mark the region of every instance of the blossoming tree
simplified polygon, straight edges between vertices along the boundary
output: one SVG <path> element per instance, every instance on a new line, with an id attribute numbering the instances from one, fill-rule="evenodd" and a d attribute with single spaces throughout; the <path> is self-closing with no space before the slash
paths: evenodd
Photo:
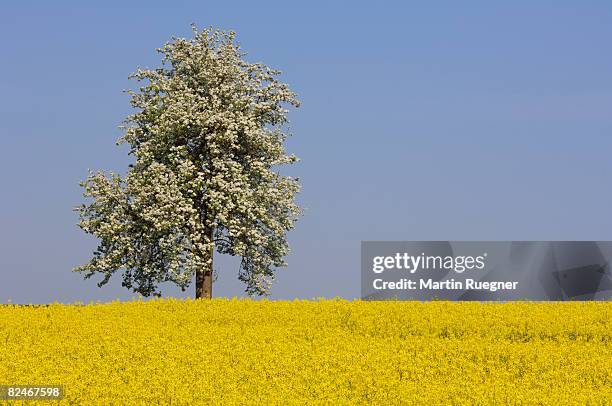
<path id="1" fill-rule="evenodd" d="M 285 233 L 292 228 L 301 211 L 294 200 L 299 188 L 298 179 L 282 175 L 276 170 L 279 166 L 296 162 L 297 158 L 285 152 L 284 142 L 289 134 L 286 129 L 288 105 L 299 106 L 299 101 L 287 85 L 276 80 L 279 72 L 259 63 L 247 63 L 233 33 L 210 29 L 198 30 L 193 26 L 193 39 L 174 38 L 157 51 L 163 56 L 161 68 L 151 70 L 138 69 L 131 77 L 142 83 L 138 91 L 129 91 L 135 112 L 125 120 L 124 135 L 117 141 L 127 143 L 135 160 L 124 176 L 92 172 L 82 184 L 89 202 L 77 208 L 80 218 L 79 227 L 98 238 L 100 243 L 89 262 L 75 269 L 87 278 L 100 273 L 103 277 L 98 286 L 106 284 L 115 272 L 123 270 L 123 286 L 145 296 L 160 295 L 159 283 L 173 282 L 185 290 L 195 278 L 196 298 L 212 298 L 214 252 L 242 257 L 238 278 L 245 283 L 248 294 L 266 294 L 273 279 L 276 267 L 285 266 L 284 258 L 289 251 Z"/>

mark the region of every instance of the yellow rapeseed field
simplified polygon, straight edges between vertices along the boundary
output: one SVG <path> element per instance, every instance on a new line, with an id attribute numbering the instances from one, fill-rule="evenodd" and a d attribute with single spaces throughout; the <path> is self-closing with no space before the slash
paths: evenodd
<path id="1" fill-rule="evenodd" d="M 56 304 L 38 307 L 0 306 L 0 384 L 63 384 L 66 396 L 60 404 L 106 405 L 153 404 L 398 404 L 612 404 L 612 303 L 523 303 L 375 302 L 332 300 L 310 301 L 263 301 L 216 299 L 211 301 L 169 299 L 79 306 Z"/>

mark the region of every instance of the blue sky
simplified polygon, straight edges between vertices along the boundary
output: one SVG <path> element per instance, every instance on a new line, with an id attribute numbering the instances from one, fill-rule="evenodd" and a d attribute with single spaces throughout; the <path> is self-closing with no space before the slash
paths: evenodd
<path id="1" fill-rule="evenodd" d="M 87 260 L 96 242 L 76 227 L 77 217 L 71 209 L 82 201 L 79 185 L 88 168 L 123 171 L 129 162 L 125 148 L 115 146 L 121 120 L 131 111 L 124 90 L 132 86 L 126 77 L 139 66 L 154 67 L 160 63 L 155 49 L 174 36 L 190 36 L 190 23 L 235 30 L 249 61 L 260 61 L 284 71 L 282 77 L 300 96 L 303 106 L 291 113 L 293 135 L 287 147 L 303 159 L 292 171 L 304 181 L 299 199 L 307 211 L 290 236 L 292 251 L 288 267 L 280 270 L 271 298 L 358 297 L 360 240 L 612 240 L 611 152 L 612 148 L 612 2 L 405 2 L 401 3 L 311 2 L 104 2 L 102 7 L 89 7 L 77 2 L 6 2 L 0 7 L 1 62 L 0 69 L 0 302 L 96 301 L 132 297 L 116 282 L 99 289 L 93 280 L 84 281 L 69 270 Z M 243 286 L 236 280 L 238 261 L 221 257 L 215 295 L 242 295 Z M 175 289 L 166 289 L 167 294 L 180 295 Z"/>

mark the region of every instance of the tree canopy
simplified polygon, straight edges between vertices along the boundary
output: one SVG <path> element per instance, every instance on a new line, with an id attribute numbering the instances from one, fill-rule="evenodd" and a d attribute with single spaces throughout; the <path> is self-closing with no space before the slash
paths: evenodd
<path id="1" fill-rule="evenodd" d="M 135 112 L 127 117 L 123 126 L 124 133 L 117 143 L 127 143 L 134 160 L 124 176 L 115 173 L 91 172 L 82 184 L 87 202 L 78 207 L 80 228 L 98 238 L 100 243 L 88 263 L 75 269 L 87 278 L 99 274 L 103 276 L 100 286 L 108 282 L 117 271 L 123 270 L 123 285 L 145 296 L 160 294 L 159 283 L 172 282 L 186 290 L 196 275 L 196 296 L 205 297 L 213 294 L 198 284 L 212 284 L 213 252 L 242 257 L 238 276 L 249 294 L 267 294 L 276 268 L 286 265 L 284 259 L 289 250 L 285 233 L 292 228 L 300 213 L 294 197 L 299 190 L 299 180 L 279 173 L 279 166 L 295 163 L 298 159 L 285 151 L 288 106 L 300 106 L 296 96 L 288 86 L 277 79 L 280 72 L 260 63 L 248 63 L 235 39 L 235 33 L 209 29 L 199 30 L 193 27 L 193 39 L 174 38 L 157 51 L 162 55 L 161 67 L 154 69 L 139 69 L 130 76 L 140 83 L 139 89 L 128 92 Z"/>

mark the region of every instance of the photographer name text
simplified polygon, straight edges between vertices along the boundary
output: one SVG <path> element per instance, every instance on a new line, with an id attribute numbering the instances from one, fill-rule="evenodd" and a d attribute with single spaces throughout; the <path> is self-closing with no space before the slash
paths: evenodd
<path id="1" fill-rule="evenodd" d="M 461 274 L 466 271 L 484 271 L 486 264 L 487 253 L 475 256 L 433 256 L 422 253 L 418 255 L 411 255 L 407 253 L 396 253 L 395 255 L 374 257 L 372 263 L 372 272 L 376 274 L 403 271 L 412 275 L 419 271 L 443 271 Z M 444 280 L 437 278 L 421 278 L 415 279 L 401 278 L 390 281 L 379 278 L 373 280 L 373 288 L 377 290 L 483 290 L 493 292 L 501 290 L 517 290 L 518 281 L 485 281 L 469 278 L 462 280 L 456 280 L 452 278 Z"/>

